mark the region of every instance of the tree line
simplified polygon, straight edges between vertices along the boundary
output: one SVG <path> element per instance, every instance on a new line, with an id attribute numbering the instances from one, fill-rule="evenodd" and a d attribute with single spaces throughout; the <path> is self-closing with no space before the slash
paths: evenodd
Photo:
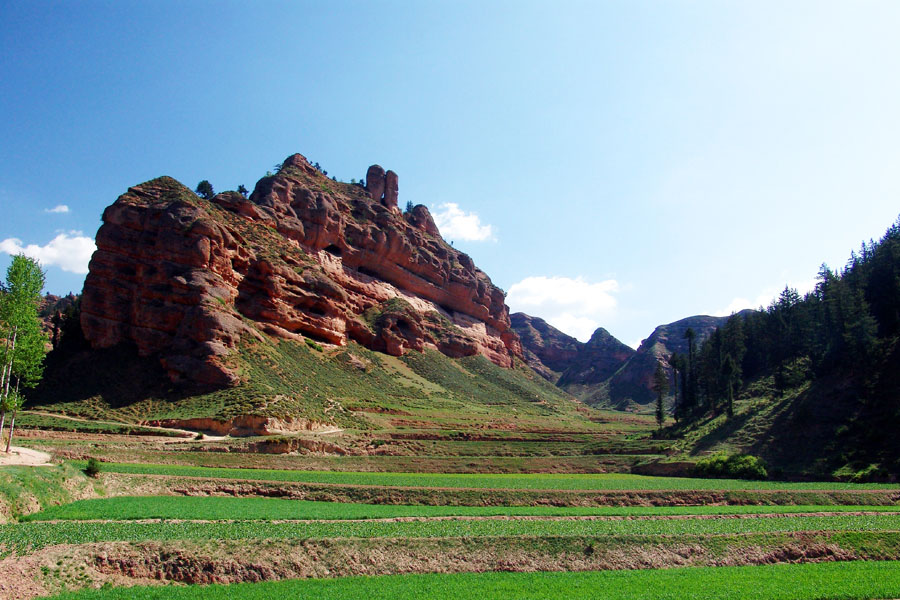
<path id="1" fill-rule="evenodd" d="M 777 393 L 827 376 L 840 376 L 863 401 L 875 401 L 875 390 L 881 376 L 898 366 L 885 363 L 896 354 L 900 337 L 900 222 L 899 218 L 878 242 L 863 243 L 859 251 L 853 252 L 844 268 L 837 272 L 823 264 L 819 271 L 815 288 L 803 296 L 788 286 L 766 309 L 735 314 L 701 343 L 690 328 L 685 335 L 688 341 L 688 353 L 672 355 L 668 361 L 675 374 L 675 417 L 682 420 L 706 413 L 733 415 L 735 397 L 743 385 L 762 376 L 772 376 Z"/>

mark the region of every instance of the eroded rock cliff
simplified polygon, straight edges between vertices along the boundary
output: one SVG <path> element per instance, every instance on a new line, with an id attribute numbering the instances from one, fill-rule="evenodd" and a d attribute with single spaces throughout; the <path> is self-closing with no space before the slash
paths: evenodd
<path id="1" fill-rule="evenodd" d="M 277 174 L 260 179 L 249 199 L 230 191 L 205 201 L 172 178 L 162 177 L 131 188 L 105 211 L 84 289 L 81 322 L 85 337 L 93 347 L 111 347 L 123 342 L 133 342 L 144 356 L 156 355 L 172 378 L 216 386 L 236 384 L 242 375 L 229 366 L 229 356 L 245 341 L 269 336 L 342 345 L 353 339 L 367 347 L 395 355 L 432 346 L 452 357 L 482 354 L 498 365 L 509 366 L 522 352 L 518 338 L 512 330 L 503 292 L 465 255 L 445 243 L 425 206 L 420 205 L 403 215 L 397 207 L 398 177 L 375 165 L 368 170 L 368 188 L 336 182 L 324 176 L 297 153 L 286 160 Z"/>

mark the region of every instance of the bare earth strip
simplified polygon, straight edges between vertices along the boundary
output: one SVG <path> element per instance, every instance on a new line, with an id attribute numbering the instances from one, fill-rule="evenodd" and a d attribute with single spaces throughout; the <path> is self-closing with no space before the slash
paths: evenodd
<path id="1" fill-rule="evenodd" d="M 756 565 L 783 562 L 815 562 L 853 560 L 895 560 L 900 558 L 900 535 L 896 532 L 870 532 L 863 544 L 848 538 L 841 532 L 801 532 L 797 533 L 669 536 L 436 538 L 291 540 L 239 540 L 148 542 L 112 542 L 48 547 L 28 556 L 10 556 L 0 561 L 0 597 L 16 600 L 24 600 L 52 593 L 67 585 L 70 589 L 109 582 L 115 585 L 179 582 L 193 584 L 228 583 L 313 577 L 410 573 L 443 573 L 497 571 L 568 571 L 664 568 L 690 566 Z"/>
<path id="2" fill-rule="evenodd" d="M 18 447 L 11 447 L 10 453 L 0 452 L 0 466 L 16 465 L 35 466 L 42 466 L 49 465 L 51 460 L 51 454 L 28 448 Z"/>

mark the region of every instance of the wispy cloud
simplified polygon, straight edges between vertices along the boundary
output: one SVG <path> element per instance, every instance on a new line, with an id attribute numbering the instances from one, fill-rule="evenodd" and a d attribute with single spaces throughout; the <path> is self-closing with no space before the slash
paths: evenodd
<path id="1" fill-rule="evenodd" d="M 592 283 L 581 277 L 574 278 L 537 276 L 527 278 L 510 286 L 506 300 L 512 312 L 522 311 L 535 316 L 539 316 L 558 329 L 582 341 L 588 341 L 594 330 L 613 317 L 617 310 L 617 301 L 614 295 L 622 289 L 618 282 L 613 279 Z"/>
<path id="2" fill-rule="evenodd" d="M 71 211 L 67 205 L 61 204 L 51 209 L 44 209 L 43 213 L 68 213 Z"/>
<path id="3" fill-rule="evenodd" d="M 67 233 L 60 233 L 49 242 L 43 246 L 32 244 L 25 246 L 21 240 L 16 238 L 8 238 L 0 241 L 0 251 L 13 255 L 22 253 L 37 260 L 44 266 L 57 266 L 65 271 L 80 274 L 87 274 L 89 261 L 96 247 L 93 239 L 84 235 L 79 231 L 72 231 Z"/>
<path id="4" fill-rule="evenodd" d="M 490 224 L 482 224 L 479 216 L 475 213 L 462 211 L 457 203 L 445 203 L 438 206 L 438 210 L 433 212 L 433 218 L 444 239 L 457 239 L 467 241 L 483 241 L 495 239 L 493 228 Z"/>

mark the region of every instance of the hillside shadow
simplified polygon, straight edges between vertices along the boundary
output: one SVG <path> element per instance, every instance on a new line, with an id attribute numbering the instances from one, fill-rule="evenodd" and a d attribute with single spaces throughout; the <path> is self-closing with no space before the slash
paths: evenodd
<path id="1" fill-rule="evenodd" d="M 750 417 L 749 413 L 743 413 L 727 420 L 710 432 L 700 438 L 691 452 L 691 455 L 696 455 L 708 450 L 717 444 L 724 441 L 733 435 L 745 425 Z M 710 417 L 711 420 L 716 417 Z"/>
<path id="2" fill-rule="evenodd" d="M 122 408 L 147 399 L 175 401 L 197 394 L 199 390 L 173 384 L 156 357 L 140 357 L 134 344 L 120 344 L 112 348 L 96 350 L 76 349 L 65 352 L 54 351 L 47 355 L 44 378 L 35 390 L 28 393 L 26 407 L 30 409 L 41 408 L 61 403 L 73 403 L 91 400 L 111 408 Z"/>

